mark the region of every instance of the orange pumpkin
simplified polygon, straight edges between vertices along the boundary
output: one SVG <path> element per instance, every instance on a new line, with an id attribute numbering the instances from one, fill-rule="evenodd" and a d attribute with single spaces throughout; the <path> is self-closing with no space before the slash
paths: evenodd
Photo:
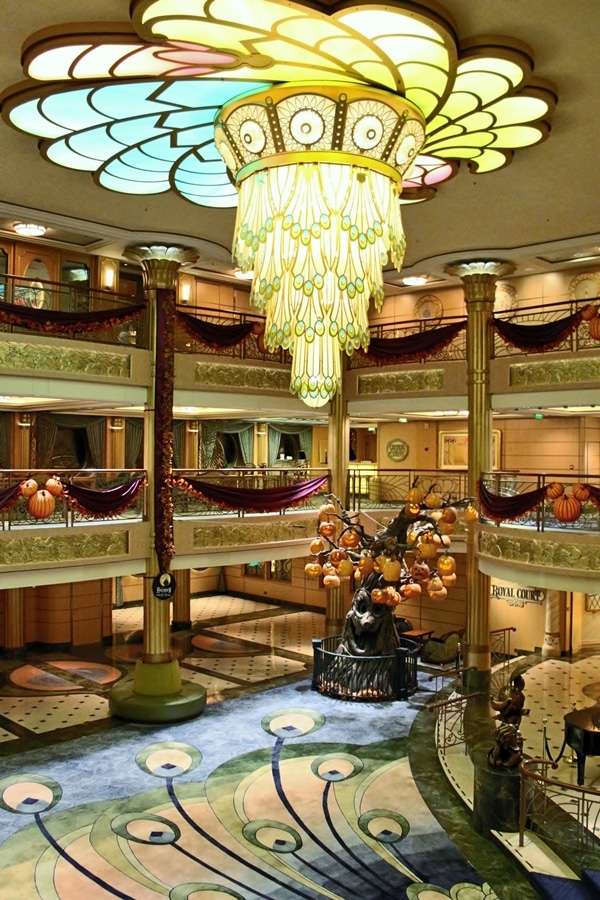
<path id="1" fill-rule="evenodd" d="M 421 596 L 422 590 L 421 585 L 414 581 L 410 581 L 400 587 L 400 593 L 403 598 L 407 600 L 410 599 L 417 599 Z"/>
<path id="2" fill-rule="evenodd" d="M 338 576 L 342 579 L 346 579 L 351 577 L 354 573 L 354 565 L 350 559 L 346 558 L 341 560 L 337 567 L 337 572 Z"/>
<path id="3" fill-rule="evenodd" d="M 437 568 L 440 575 L 451 575 L 455 573 L 456 569 L 456 560 L 450 555 L 445 554 L 440 556 L 437 562 Z"/>
<path id="4" fill-rule="evenodd" d="M 343 532 L 340 537 L 340 545 L 349 549 L 354 549 L 359 546 L 361 538 L 360 534 L 355 528 L 349 528 Z"/>
<path id="5" fill-rule="evenodd" d="M 30 496 L 27 504 L 29 513 L 36 519 L 41 519 L 46 518 L 54 512 L 55 506 L 55 497 L 45 489 L 40 489 Z"/>
<path id="6" fill-rule="evenodd" d="M 457 579 L 457 575 L 454 573 L 449 575 L 443 575 L 441 580 L 444 587 L 448 588 L 453 587 L 456 583 Z"/>
<path id="7" fill-rule="evenodd" d="M 438 591 L 430 591 L 429 594 L 430 598 L 436 600 L 443 600 L 447 598 L 447 588 L 442 586 L 442 588 Z"/>
<path id="8" fill-rule="evenodd" d="M 375 567 L 373 558 L 369 556 L 364 556 L 359 559 L 358 568 L 362 575 L 367 575 L 373 572 Z"/>
<path id="9" fill-rule="evenodd" d="M 453 507 L 447 507 L 442 510 L 441 516 L 441 520 L 448 524 L 454 524 L 458 517 L 456 509 Z"/>
<path id="10" fill-rule="evenodd" d="M 557 482 L 552 482 L 547 486 L 546 491 L 546 497 L 549 499 L 554 500 L 560 497 L 564 494 L 564 487 L 561 483 Z"/>
<path id="11" fill-rule="evenodd" d="M 588 304 L 580 310 L 581 318 L 585 321 L 590 321 L 598 315 L 598 308 L 592 304 Z"/>
<path id="12" fill-rule="evenodd" d="M 588 486 L 583 484 L 575 484 L 572 489 L 572 494 L 575 498 L 583 503 L 587 502 L 589 499 L 591 494 L 590 490 Z"/>
<path id="13" fill-rule="evenodd" d="M 410 568 L 409 573 L 415 580 L 419 581 L 423 581 L 428 578 L 430 573 L 430 569 L 426 562 L 416 561 Z"/>
<path id="14" fill-rule="evenodd" d="M 470 503 L 465 509 L 463 516 L 463 519 L 466 524 L 471 524 L 478 521 L 479 517 L 478 511 Z"/>
<path id="15" fill-rule="evenodd" d="M 322 521 L 319 526 L 319 531 L 324 537 L 331 538 L 335 536 L 337 531 L 337 528 L 335 523 L 331 521 Z"/>
<path id="16" fill-rule="evenodd" d="M 419 504 L 423 501 L 425 494 L 424 489 L 417 485 L 418 484 L 413 484 L 408 493 L 408 501 L 413 504 Z"/>
<path id="17" fill-rule="evenodd" d="M 341 562 L 343 560 L 347 558 L 347 555 L 345 550 L 338 548 L 334 548 L 329 555 L 329 560 L 334 566 L 338 566 Z"/>
<path id="18" fill-rule="evenodd" d="M 323 581 L 324 587 L 329 590 L 332 590 L 339 587 L 341 582 L 339 576 L 336 574 L 329 574 L 324 576 Z"/>
<path id="19" fill-rule="evenodd" d="M 58 476 L 52 476 L 48 478 L 45 484 L 45 489 L 55 497 L 60 497 L 63 493 L 63 485 Z"/>
<path id="20" fill-rule="evenodd" d="M 404 512 L 408 519 L 415 519 L 420 514 L 421 510 L 419 503 L 412 502 L 408 502 L 404 508 Z"/>
<path id="21" fill-rule="evenodd" d="M 555 500 L 553 504 L 553 512 L 554 516 L 558 521 L 567 523 L 575 521 L 581 513 L 581 503 L 576 497 L 568 495 L 563 495 Z"/>
<path id="22" fill-rule="evenodd" d="M 427 587 L 427 591 L 431 596 L 431 594 L 441 590 L 443 587 L 443 583 L 441 579 L 438 575 L 432 575 L 427 582 L 426 587 Z"/>
<path id="23" fill-rule="evenodd" d="M 437 554 L 437 549 L 435 544 L 431 542 L 422 542 L 422 541 L 417 544 L 417 550 L 420 556 L 425 559 L 433 559 Z"/>
<path id="24" fill-rule="evenodd" d="M 589 321 L 588 325 L 588 329 L 589 335 L 593 340 L 600 341 L 600 316 L 597 315 Z"/>
<path id="25" fill-rule="evenodd" d="M 442 507 L 443 501 L 442 496 L 434 491 L 430 491 L 426 496 L 424 500 L 425 505 L 430 509 L 438 509 Z"/>
<path id="26" fill-rule="evenodd" d="M 28 498 L 35 494 L 38 489 L 38 484 L 33 477 L 22 482 L 20 486 L 21 494 L 23 497 Z"/>
<path id="27" fill-rule="evenodd" d="M 389 583 L 396 583 L 400 578 L 402 566 L 400 560 L 396 558 L 387 558 L 382 568 L 382 574 L 385 581 Z"/>
<path id="28" fill-rule="evenodd" d="M 310 578 L 319 578 L 322 573 L 322 567 L 319 563 L 315 562 L 310 562 L 305 565 L 304 571 L 306 575 Z"/>
<path id="29" fill-rule="evenodd" d="M 310 546 L 310 553 L 317 555 L 325 550 L 325 546 L 323 542 L 320 538 L 316 538 L 311 541 Z"/>
<path id="30" fill-rule="evenodd" d="M 378 588 L 374 588 L 371 592 L 371 596 L 372 602 L 379 604 L 384 603 L 386 598 L 386 593 L 384 589 Z"/>
<path id="31" fill-rule="evenodd" d="M 330 562 L 325 562 L 322 567 L 323 575 L 330 575 L 337 574 L 336 567 Z"/>
<path id="32" fill-rule="evenodd" d="M 322 521 L 330 519 L 331 516 L 335 514 L 335 507 L 332 503 L 328 503 L 321 506 L 318 511 L 318 520 Z"/>

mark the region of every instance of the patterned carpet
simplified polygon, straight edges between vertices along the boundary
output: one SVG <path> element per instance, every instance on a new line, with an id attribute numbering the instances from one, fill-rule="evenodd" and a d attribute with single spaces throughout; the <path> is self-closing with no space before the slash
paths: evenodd
<path id="1" fill-rule="evenodd" d="M 349 705 L 314 693 L 307 681 L 209 706 L 201 718 L 166 728 L 131 725 L 5 759 L 4 776 L 0 782 L 0 859 L 2 900 L 102 900 L 106 898 L 206 900 L 225 898 L 330 898 L 374 900 L 381 898 L 489 900 L 497 896 L 447 837 L 415 788 L 407 755 L 407 736 L 420 706 L 432 695 L 426 690 L 411 703 Z"/>

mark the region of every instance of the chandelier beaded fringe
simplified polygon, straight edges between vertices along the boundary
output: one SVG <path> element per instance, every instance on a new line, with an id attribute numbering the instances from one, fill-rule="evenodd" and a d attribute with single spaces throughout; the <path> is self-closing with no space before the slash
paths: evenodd
<path id="1" fill-rule="evenodd" d="M 396 268 L 401 268 L 405 248 L 396 183 L 378 172 L 357 166 L 306 163 L 294 166 L 279 166 L 251 175 L 242 182 L 235 233 L 234 254 L 242 270 L 257 272 L 250 300 L 266 316 L 265 343 L 270 352 L 281 346 L 292 354 L 291 390 L 309 405 L 320 406 L 341 390 L 341 350 L 348 355 L 369 345 L 368 309 L 371 296 L 380 311 L 384 297 L 382 269 L 389 255 Z"/>

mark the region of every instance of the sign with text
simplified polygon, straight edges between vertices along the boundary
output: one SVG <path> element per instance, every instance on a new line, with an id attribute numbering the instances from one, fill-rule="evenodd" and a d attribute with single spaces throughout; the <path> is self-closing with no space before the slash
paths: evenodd
<path id="1" fill-rule="evenodd" d="M 491 599 L 504 599 L 509 606 L 518 607 L 523 607 L 527 603 L 532 603 L 540 606 L 545 601 L 545 591 L 534 587 L 503 583 L 492 583 L 491 588 Z"/>
<path id="2" fill-rule="evenodd" d="M 169 573 L 162 573 L 154 578 L 152 584 L 152 591 L 154 596 L 160 600 L 169 600 L 172 598 L 176 588 L 176 583 L 174 577 Z"/>

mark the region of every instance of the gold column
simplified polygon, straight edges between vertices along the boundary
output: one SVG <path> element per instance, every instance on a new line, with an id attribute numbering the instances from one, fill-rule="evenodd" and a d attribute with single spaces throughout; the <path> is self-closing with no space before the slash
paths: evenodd
<path id="1" fill-rule="evenodd" d="M 450 274 L 459 276 L 463 282 L 467 312 L 467 344 L 468 440 L 468 495 L 475 498 L 481 473 L 492 471 L 492 413 L 490 399 L 490 360 L 493 349 L 492 317 L 497 278 L 514 272 L 514 265 L 493 261 L 476 262 L 452 265 L 445 270 Z M 467 683 L 470 689 L 480 689 L 489 683 L 491 667 L 489 613 L 490 579 L 479 570 L 477 556 L 477 527 L 470 526 L 467 537 L 467 624 L 464 659 L 465 668 L 475 670 L 467 672 Z"/>
<path id="2" fill-rule="evenodd" d="M 144 622 L 142 659 L 136 663 L 132 689 L 118 685 L 112 690 L 109 698 L 111 711 L 117 715 L 138 721 L 174 721 L 203 712 L 206 696 L 204 689 L 188 684 L 183 691 L 178 661 L 171 658 L 170 615 L 170 601 L 156 598 L 152 585 L 157 576 L 170 573 L 168 546 L 172 538 L 172 515 L 168 479 L 172 472 L 172 434 L 169 442 L 164 423 L 172 419 L 174 349 L 173 332 L 163 333 L 164 355 L 158 360 L 158 327 L 173 328 L 176 315 L 176 286 L 181 265 L 195 262 L 197 254 L 193 251 L 178 247 L 156 246 L 128 247 L 124 255 L 142 266 L 145 293 L 149 306 L 151 328 L 150 343 L 154 361 L 144 416 L 144 462 L 147 473 L 146 508 L 151 528 L 144 580 L 143 603 Z M 163 390 L 157 390 L 157 365 L 159 361 L 164 372 Z M 161 298 L 164 307 L 157 308 L 158 292 L 162 290 L 166 292 Z"/>
<path id="3" fill-rule="evenodd" d="M 177 586 L 173 600 L 173 613 L 171 631 L 182 630 L 187 630 L 191 628 L 191 601 L 190 596 L 191 574 L 190 569 L 182 569 L 176 571 L 176 576 Z"/>
<path id="4" fill-rule="evenodd" d="M 346 509 L 348 500 L 347 491 L 347 478 L 349 447 L 349 422 L 346 410 L 346 403 L 342 395 L 336 393 L 331 401 L 328 428 L 328 463 L 331 474 L 330 488 L 333 494 L 338 498 Z M 349 607 L 347 586 L 343 582 L 340 587 L 326 592 L 327 601 L 325 630 L 327 635 L 340 634 L 343 629 L 346 615 Z"/>
<path id="5" fill-rule="evenodd" d="M 23 588 L 8 588 L 4 591 L 5 601 L 5 654 L 11 658 L 25 656 L 25 612 L 23 596 Z"/>

